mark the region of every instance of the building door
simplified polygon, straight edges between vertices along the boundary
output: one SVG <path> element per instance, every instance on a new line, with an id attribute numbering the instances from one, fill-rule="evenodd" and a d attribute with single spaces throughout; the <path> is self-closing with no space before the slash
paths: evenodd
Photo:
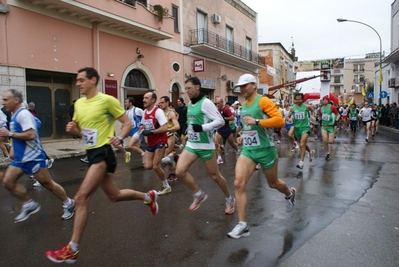
<path id="1" fill-rule="evenodd" d="M 177 100 L 178 100 L 180 96 L 179 91 L 179 87 L 177 83 L 174 83 L 172 86 L 172 90 L 171 88 L 172 93 L 172 97 L 171 101 L 176 108 L 177 105 Z"/>
<path id="2" fill-rule="evenodd" d="M 128 74 L 124 82 L 125 96 L 128 97 L 133 97 L 135 101 L 135 106 L 139 107 L 143 109 L 143 95 L 147 92 L 153 91 L 153 90 L 149 88 L 149 83 L 146 77 L 143 72 L 137 69 L 132 69 Z"/>
<path id="3" fill-rule="evenodd" d="M 197 11 L 197 18 L 198 40 L 198 44 L 204 43 L 208 43 L 207 32 L 207 16 L 206 14 L 199 11 Z"/>

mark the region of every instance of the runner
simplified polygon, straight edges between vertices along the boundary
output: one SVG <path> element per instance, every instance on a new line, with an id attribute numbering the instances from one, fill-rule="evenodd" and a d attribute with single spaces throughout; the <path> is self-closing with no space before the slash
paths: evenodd
<path id="1" fill-rule="evenodd" d="M 132 128 L 129 134 L 131 138 L 129 141 L 128 145 L 128 149 L 129 149 L 136 152 L 141 155 L 142 159 L 142 164 L 144 164 L 144 157 L 145 153 L 144 152 L 140 147 L 140 141 L 139 126 L 141 122 L 143 115 L 143 110 L 140 108 L 135 106 L 135 101 L 133 97 L 128 97 L 125 101 L 125 106 L 127 109 L 126 113 L 127 117 L 131 120 L 132 126 Z"/>
<path id="2" fill-rule="evenodd" d="M 300 93 L 295 93 L 294 96 L 295 103 L 291 109 L 288 115 L 289 121 L 292 121 L 291 116 L 293 117 L 294 129 L 294 134 L 297 140 L 299 140 L 300 152 L 300 160 L 296 167 L 300 169 L 303 169 L 305 153 L 307 150 L 309 153 L 309 162 L 312 162 L 313 158 L 314 158 L 315 150 L 310 150 L 307 144 L 307 140 L 309 136 L 310 132 L 309 112 L 311 114 L 312 118 L 315 122 L 315 119 L 313 107 L 304 103 L 304 94 Z"/>
<path id="3" fill-rule="evenodd" d="M 26 108 L 22 107 L 23 98 L 21 93 L 14 89 L 9 89 L 3 93 L 3 104 L 6 110 L 13 113 L 10 124 L 9 130 L 5 127 L 0 128 L 0 137 L 12 137 L 12 145 L 9 156 L 13 159 L 6 171 L 2 182 L 4 187 L 14 196 L 23 203 L 20 214 L 14 220 L 15 224 L 26 220 L 33 214 L 38 212 L 41 208 L 40 204 L 33 200 L 29 195 L 25 187 L 16 181 L 24 174 L 33 174 L 35 179 L 45 188 L 52 192 L 55 196 L 63 202 L 64 212 L 61 219 L 68 220 L 74 216 L 75 202 L 68 197 L 63 187 L 53 181 L 48 169 L 46 162 L 46 156 L 41 143 L 39 135 L 38 128 L 35 118 Z"/>
<path id="4" fill-rule="evenodd" d="M 249 236 L 250 232 L 246 216 L 246 209 L 248 202 L 246 191 L 246 185 L 255 169 L 255 164 L 260 163 L 269 186 L 277 190 L 286 196 L 286 211 L 290 212 L 293 208 L 295 204 L 295 198 L 296 188 L 289 189 L 283 180 L 278 179 L 278 154 L 273 142 L 273 128 L 280 128 L 284 126 L 284 121 L 283 117 L 271 100 L 257 93 L 257 85 L 255 77 L 249 74 L 243 74 L 238 81 L 235 87 L 240 87 L 242 95 L 247 99 L 242 105 L 241 114 L 243 129 L 243 135 L 238 139 L 243 145 L 242 151 L 237 161 L 235 169 L 236 176 L 234 181 L 235 193 L 237 201 L 238 223 L 232 231 L 227 234 L 231 238 L 239 238 L 243 236 Z"/>
<path id="5" fill-rule="evenodd" d="M 170 98 L 167 96 L 162 96 L 159 101 L 158 105 L 163 111 L 165 115 L 167 122 L 167 126 L 168 130 L 167 135 L 167 147 L 165 151 L 164 157 L 162 159 L 162 164 L 168 164 L 170 168 L 170 173 L 167 179 L 169 181 L 173 181 L 177 179 L 175 173 L 175 153 L 173 153 L 174 148 L 176 143 L 177 135 L 176 131 L 180 129 L 180 126 L 177 119 L 178 115 L 174 110 L 170 108 Z"/>
<path id="6" fill-rule="evenodd" d="M 373 112 L 371 107 L 370 107 L 368 102 L 366 101 L 364 104 L 363 108 L 360 111 L 359 115 L 362 121 L 366 131 L 366 136 L 365 141 L 368 142 L 369 140 L 370 130 L 371 130 L 373 134 L 373 130 L 371 128 Z"/>
<path id="7" fill-rule="evenodd" d="M 291 106 L 289 102 L 290 101 L 285 100 L 284 103 L 283 114 L 285 121 L 285 128 L 287 132 L 287 134 L 289 138 L 290 143 L 292 147 L 292 152 L 299 148 L 299 147 L 294 137 L 294 125 L 292 119 L 292 114 L 289 118 L 288 115 L 291 110 Z M 287 120 L 290 118 L 292 120 Z"/>
<path id="8" fill-rule="evenodd" d="M 118 145 L 129 133 L 132 125 L 124 110 L 116 98 L 96 91 L 99 80 L 99 76 L 97 72 L 94 68 L 86 67 L 78 71 L 76 84 L 80 91 L 85 97 L 78 99 L 75 104 L 75 110 L 73 120 L 67 124 L 66 131 L 75 136 L 82 136 L 84 141 L 90 166 L 75 196 L 76 208 L 72 236 L 70 242 L 59 250 L 46 252 L 47 258 L 52 261 L 58 263 L 64 262 L 69 263 L 74 263 L 77 259 L 79 252 L 78 248 L 88 217 L 88 203 L 90 198 L 100 186 L 108 196 L 110 200 L 114 202 L 132 200 L 143 200 L 145 204 L 149 206 L 153 215 L 157 214 L 158 210 L 157 198 L 157 194 L 155 190 L 144 193 L 128 189 L 121 190 L 117 187 L 113 177 L 117 164 L 111 145 Z M 114 123 L 117 118 L 123 125 L 119 136 L 113 136 L 114 132 Z M 105 228 L 104 233 L 108 234 Z"/>
<path id="9" fill-rule="evenodd" d="M 357 109 L 355 104 L 352 104 L 349 110 L 349 114 L 350 124 L 350 129 L 353 134 L 353 136 L 356 136 L 356 132 L 359 118 L 359 113 L 358 109 Z"/>
<path id="10" fill-rule="evenodd" d="M 225 122 L 223 126 L 218 129 L 217 130 L 214 136 L 214 141 L 216 145 L 217 163 L 220 164 L 224 164 L 223 160 L 221 156 L 222 152 L 222 150 L 220 142 L 223 141 L 223 147 L 226 140 L 235 151 L 237 156 L 238 154 L 238 148 L 233 139 L 233 134 L 232 130 L 229 125 L 229 122 L 235 120 L 235 116 L 231 111 L 228 106 L 222 104 L 224 103 L 223 99 L 219 98 L 220 99 L 217 99 L 215 103 L 218 109 L 218 110 L 224 119 Z"/>
<path id="11" fill-rule="evenodd" d="M 226 181 L 219 171 L 216 160 L 215 147 L 213 136 L 213 131 L 219 127 L 223 126 L 225 122 L 213 103 L 201 92 L 201 81 L 196 77 L 190 77 L 185 82 L 185 89 L 191 101 L 188 106 L 187 116 L 188 120 L 188 139 L 186 145 L 179 158 L 176 168 L 176 176 L 193 192 L 193 202 L 189 208 L 190 212 L 199 208 L 200 204 L 206 200 L 208 196 L 196 183 L 193 177 L 187 170 L 198 158 L 204 162 L 208 173 L 211 177 L 218 185 L 224 194 L 226 203 L 225 214 L 232 214 L 235 210 L 235 199 L 231 195 Z"/>
<path id="12" fill-rule="evenodd" d="M 144 136 L 147 136 L 147 145 L 145 154 L 144 167 L 145 169 L 149 170 L 153 169 L 156 173 L 162 182 L 162 187 L 160 191 L 158 191 L 158 195 L 162 196 L 171 193 L 172 190 L 166 178 L 166 175 L 162 167 L 161 161 L 164 156 L 166 147 L 168 146 L 167 134 L 168 128 L 167 120 L 163 111 L 155 105 L 158 96 L 152 92 L 147 92 L 143 98 L 143 105 L 145 109 L 143 118 L 141 123 L 140 130 Z"/>
<path id="13" fill-rule="evenodd" d="M 319 117 L 321 117 L 321 122 L 322 126 L 321 131 L 322 131 L 323 145 L 326 155 L 325 158 L 327 161 L 331 159 L 329 147 L 329 144 L 332 144 L 334 142 L 336 121 L 339 120 L 340 116 L 335 106 L 329 103 L 330 99 L 328 95 L 327 95 L 322 98 L 323 104 L 323 105 L 319 110 Z"/>

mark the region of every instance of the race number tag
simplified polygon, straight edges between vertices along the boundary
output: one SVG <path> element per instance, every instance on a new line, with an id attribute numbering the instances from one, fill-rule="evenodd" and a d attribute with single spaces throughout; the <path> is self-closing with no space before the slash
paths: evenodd
<path id="1" fill-rule="evenodd" d="M 246 146 L 255 147 L 253 146 L 258 146 L 260 145 L 260 141 L 258 133 L 256 130 L 252 130 L 254 131 L 244 131 L 243 134 L 243 145 Z"/>
<path id="2" fill-rule="evenodd" d="M 371 115 L 369 112 L 368 114 L 364 114 L 363 120 L 366 121 L 367 120 L 371 120 Z"/>
<path id="3" fill-rule="evenodd" d="M 330 115 L 328 114 L 322 114 L 322 120 L 327 121 L 331 120 L 330 119 Z"/>
<path id="4" fill-rule="evenodd" d="M 188 141 L 192 141 L 195 142 L 200 141 L 200 136 L 199 132 L 194 132 L 193 129 L 189 128 L 187 131 L 188 135 Z"/>
<path id="5" fill-rule="evenodd" d="M 154 130 L 155 128 L 153 124 L 153 121 L 151 120 L 143 120 L 143 124 L 146 130 Z"/>
<path id="6" fill-rule="evenodd" d="M 295 115 L 294 116 L 296 120 L 303 120 L 305 117 L 305 113 L 303 112 L 295 112 Z"/>
<path id="7" fill-rule="evenodd" d="M 82 128 L 82 130 L 81 131 L 84 143 L 88 146 L 90 146 L 92 147 L 97 145 L 97 140 L 98 130 L 96 129 Z"/>
<path id="8" fill-rule="evenodd" d="M 357 120 L 357 117 L 351 117 L 350 120 L 355 121 Z"/>

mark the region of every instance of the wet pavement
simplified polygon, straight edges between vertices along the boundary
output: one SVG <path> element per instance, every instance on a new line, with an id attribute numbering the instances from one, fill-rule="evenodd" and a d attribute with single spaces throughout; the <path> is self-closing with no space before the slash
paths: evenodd
<path id="1" fill-rule="evenodd" d="M 311 164 L 306 157 L 303 171 L 296 168 L 299 152 L 292 153 L 285 138 L 279 146 L 279 175 L 288 185 L 297 188 L 297 205 L 291 213 L 285 213 L 285 196 L 269 188 L 261 172 L 255 172 L 248 183 L 248 219 L 251 235 L 240 239 L 230 239 L 225 235 L 237 224 L 237 215 L 224 215 L 224 197 L 220 190 L 205 172 L 204 165 L 198 160 L 190 169 L 200 187 L 210 195 L 197 211 L 191 212 L 187 210 L 192 201 L 191 194 L 180 181 L 171 182 L 173 193 L 159 198 L 160 212 L 155 217 L 141 201 L 111 203 L 100 189 L 92 197 L 89 207 L 89 220 L 80 245 L 80 255 L 74 266 L 388 266 L 399 266 L 399 235 L 398 176 L 399 134 L 381 130 L 380 135 L 366 144 L 363 131 L 355 137 L 340 133 L 331 150 L 332 161 L 325 161 L 321 140 L 309 139 L 309 147 L 316 150 L 316 157 Z M 49 249 L 56 249 L 70 240 L 72 221 L 61 221 L 62 203 L 47 190 L 34 189 L 28 175 L 19 179 L 28 189 L 32 197 L 42 205 L 42 210 L 25 221 L 14 225 L 13 220 L 20 210 L 20 203 L 10 196 L 4 188 L 0 188 L 0 238 L 1 242 L 0 266 L 51 266 L 56 265 L 45 258 L 44 252 Z M 118 154 L 119 165 L 115 174 L 115 181 L 120 188 L 131 188 L 145 192 L 151 189 L 160 189 L 161 183 L 153 171 L 146 171 L 141 166 L 141 157 L 132 153 L 132 162 L 125 164 L 122 155 Z M 88 167 L 75 157 L 57 160 L 50 171 L 56 181 L 62 185 L 71 197 L 76 192 Z M 233 192 L 235 153 L 227 149 L 220 169 Z"/>

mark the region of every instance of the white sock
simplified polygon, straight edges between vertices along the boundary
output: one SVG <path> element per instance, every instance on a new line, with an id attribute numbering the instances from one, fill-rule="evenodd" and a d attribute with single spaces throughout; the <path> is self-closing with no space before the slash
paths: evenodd
<path id="1" fill-rule="evenodd" d="M 145 156 L 145 152 L 142 152 L 141 155 L 143 158 Z"/>
<path id="2" fill-rule="evenodd" d="M 201 189 L 196 193 L 192 195 L 194 196 L 192 197 L 196 198 L 200 197 L 202 194 L 203 193 Z"/>
<path id="3" fill-rule="evenodd" d="M 245 227 L 247 227 L 247 222 L 243 221 L 239 221 L 239 224 L 241 224 Z"/>
<path id="4" fill-rule="evenodd" d="M 70 240 L 69 244 L 71 248 L 72 252 L 76 252 L 78 249 L 79 245 L 71 241 Z"/>
<path id="5" fill-rule="evenodd" d="M 225 198 L 227 203 L 228 200 L 229 201 L 233 200 L 232 199 L 232 196 L 230 195 L 229 197 Z"/>
<path id="6" fill-rule="evenodd" d="M 220 157 L 219 155 L 217 159 L 222 159 L 221 155 Z"/>
<path id="7" fill-rule="evenodd" d="M 147 194 L 145 194 L 144 202 L 148 203 L 151 199 L 149 195 Z"/>
<path id="8" fill-rule="evenodd" d="M 168 187 L 170 187 L 166 178 L 163 182 L 163 186 Z"/>
<path id="9" fill-rule="evenodd" d="M 68 207 L 72 204 L 72 200 L 68 197 L 66 201 L 63 202 L 64 206 Z"/>

